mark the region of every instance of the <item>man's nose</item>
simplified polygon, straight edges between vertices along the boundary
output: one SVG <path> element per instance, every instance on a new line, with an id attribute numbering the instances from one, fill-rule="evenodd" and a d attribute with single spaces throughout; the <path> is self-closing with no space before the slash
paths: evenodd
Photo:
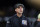
<path id="1" fill-rule="evenodd" d="M 19 9 L 22 10 L 22 8 Z"/>
<path id="2" fill-rule="evenodd" d="M 20 9 L 21 11 L 21 8 Z"/>

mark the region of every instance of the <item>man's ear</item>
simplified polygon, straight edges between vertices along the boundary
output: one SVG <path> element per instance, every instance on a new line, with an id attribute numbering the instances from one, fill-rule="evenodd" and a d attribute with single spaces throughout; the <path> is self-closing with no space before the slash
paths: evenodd
<path id="1" fill-rule="evenodd" d="M 16 12 L 16 9 L 15 10 Z"/>

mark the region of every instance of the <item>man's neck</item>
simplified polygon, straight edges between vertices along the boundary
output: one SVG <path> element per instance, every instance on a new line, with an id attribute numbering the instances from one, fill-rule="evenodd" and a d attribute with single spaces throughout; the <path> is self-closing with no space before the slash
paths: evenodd
<path id="1" fill-rule="evenodd" d="M 18 13 L 17 12 L 17 16 L 20 17 L 23 15 Z"/>

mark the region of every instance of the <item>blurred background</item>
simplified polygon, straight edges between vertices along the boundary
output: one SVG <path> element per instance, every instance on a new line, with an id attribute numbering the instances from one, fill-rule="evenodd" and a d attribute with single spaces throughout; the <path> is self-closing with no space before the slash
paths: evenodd
<path id="1" fill-rule="evenodd" d="M 13 7 L 16 3 L 20 3 L 24 4 L 25 8 L 24 14 L 26 17 L 35 18 L 37 19 L 37 17 L 40 12 L 40 0 L 0 0 L 0 24 L 1 26 L 0 27 L 4 26 L 5 27 L 6 23 L 6 21 L 8 21 L 11 17 L 12 16 L 15 14 L 14 7 Z"/>

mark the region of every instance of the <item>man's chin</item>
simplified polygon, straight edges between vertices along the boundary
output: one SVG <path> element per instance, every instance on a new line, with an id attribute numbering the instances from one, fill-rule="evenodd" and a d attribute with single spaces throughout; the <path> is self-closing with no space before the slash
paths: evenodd
<path id="1" fill-rule="evenodd" d="M 22 14 L 22 12 L 18 13 L 21 14 Z"/>

